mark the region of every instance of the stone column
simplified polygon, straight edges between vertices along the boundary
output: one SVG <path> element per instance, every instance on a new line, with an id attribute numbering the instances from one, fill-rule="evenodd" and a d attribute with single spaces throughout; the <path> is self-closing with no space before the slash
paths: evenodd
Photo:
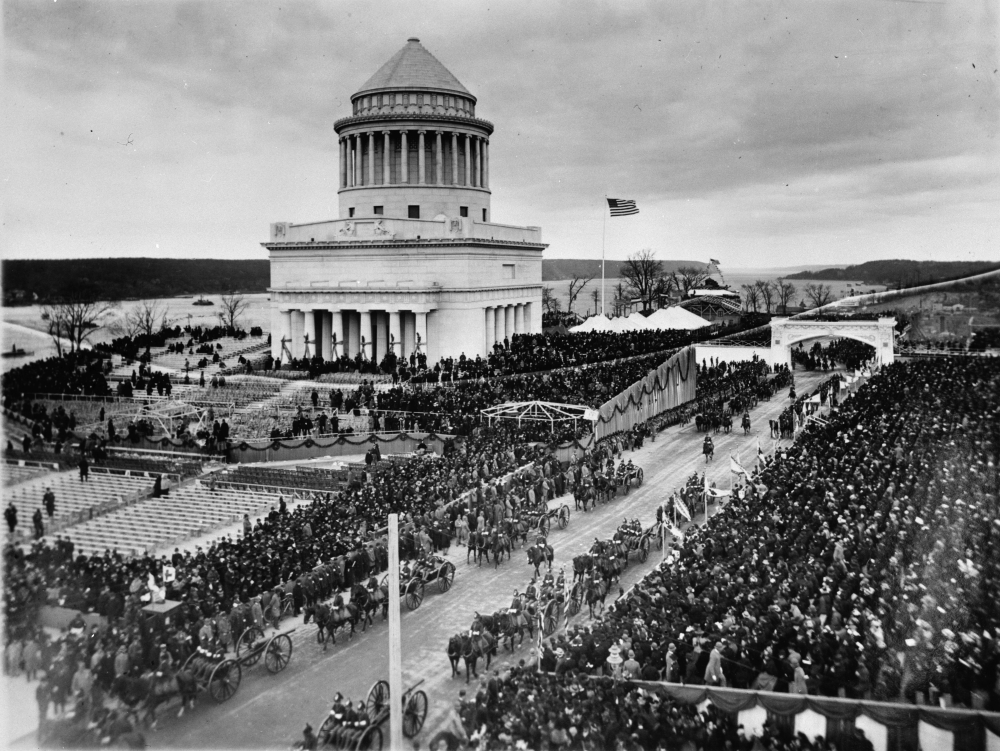
<path id="1" fill-rule="evenodd" d="M 420 130 L 418 133 L 418 184 L 422 185 L 426 183 L 425 154 L 425 135 L 426 131 Z"/>
<path id="2" fill-rule="evenodd" d="M 348 170 L 347 165 L 348 151 L 346 138 L 339 138 L 340 158 L 340 188 L 347 188 L 347 182 Z"/>
<path id="3" fill-rule="evenodd" d="M 373 351 L 372 346 L 372 323 L 370 311 L 360 311 L 360 337 L 359 341 L 363 359 L 370 359 Z"/>
<path id="4" fill-rule="evenodd" d="M 401 173 L 400 182 L 404 184 L 408 184 L 408 134 L 406 130 L 402 130 L 401 133 Z"/>
<path id="5" fill-rule="evenodd" d="M 403 356 L 404 352 L 402 346 L 402 326 L 400 312 L 396 310 L 389 312 L 389 337 L 392 351 L 398 358 Z"/>
<path id="6" fill-rule="evenodd" d="M 526 302 L 524 306 L 525 333 L 531 334 L 532 333 L 540 333 L 540 330 L 535 332 L 534 323 L 532 315 L 533 311 L 533 304 L 530 302 Z"/>
<path id="7" fill-rule="evenodd" d="M 496 309 L 493 307 L 485 307 L 485 331 L 484 331 L 486 347 L 486 352 L 487 356 L 491 353 L 495 342 L 495 321 Z"/>
<path id="8" fill-rule="evenodd" d="M 505 307 L 505 337 L 509 339 L 512 338 L 515 332 L 515 313 L 513 304 Z"/>
<path id="9" fill-rule="evenodd" d="M 435 180 L 437 185 L 443 185 L 443 156 L 442 131 L 435 131 Z"/>
<path id="10" fill-rule="evenodd" d="M 502 345 L 505 334 L 505 316 L 503 306 L 498 306 L 495 310 L 495 321 L 494 332 L 495 342 Z"/>
<path id="11" fill-rule="evenodd" d="M 458 134 L 452 131 L 451 138 L 452 168 L 452 185 L 459 185 L 458 158 Z"/>
<path id="12" fill-rule="evenodd" d="M 482 143 L 483 163 L 483 187 L 489 190 L 489 156 L 488 151 L 489 141 L 485 138 Z"/>
<path id="13" fill-rule="evenodd" d="M 381 362 L 388 350 L 388 314 L 383 311 L 379 311 L 372 314 L 375 324 L 373 359 L 377 362 Z"/>
<path id="14" fill-rule="evenodd" d="M 415 335 L 416 349 L 418 353 L 427 354 L 427 312 L 415 312 Z"/>
<path id="15" fill-rule="evenodd" d="M 344 334 L 343 317 L 340 310 L 330 311 L 331 335 L 331 359 L 339 359 L 344 353 Z"/>
<path id="16" fill-rule="evenodd" d="M 387 185 L 391 183 L 391 161 L 390 156 L 391 152 L 390 135 L 390 131 L 382 131 L 384 137 L 383 156 L 383 184 Z"/>
<path id="17" fill-rule="evenodd" d="M 517 334 L 521 334 L 525 333 L 524 320 L 524 305 L 522 304 L 515 305 L 514 321 L 515 333 Z"/>
<path id="18" fill-rule="evenodd" d="M 347 187 L 354 187 L 355 183 L 354 149 L 354 136 L 351 135 L 346 136 L 347 154 Z"/>
<path id="19" fill-rule="evenodd" d="M 316 353 L 316 328 L 315 313 L 312 309 L 304 311 L 303 351 L 305 357 L 313 357 Z"/>
<path id="20" fill-rule="evenodd" d="M 290 350 L 294 358 L 301 358 L 303 355 L 304 315 L 302 310 L 292 310 L 290 317 Z"/>
<path id="21" fill-rule="evenodd" d="M 470 141 L 471 137 L 467 133 L 464 138 L 465 174 L 465 186 L 471 186 L 471 145 Z"/>
<path id="22" fill-rule="evenodd" d="M 346 339 L 346 354 L 352 358 L 360 351 L 360 334 L 359 317 L 358 313 L 352 311 L 347 316 L 345 329 Z"/>
<path id="23" fill-rule="evenodd" d="M 321 312 L 321 326 L 322 332 L 317 349 L 317 354 L 320 354 L 327 361 L 333 359 L 332 352 L 332 327 L 331 312 L 325 310 Z"/>
<path id="24" fill-rule="evenodd" d="M 482 178 L 482 138 L 476 138 L 475 155 L 475 164 L 474 179 L 477 187 L 483 187 Z"/>
<path id="25" fill-rule="evenodd" d="M 284 346 L 287 345 L 291 349 L 292 311 L 288 310 L 281 310 L 279 313 L 279 324 L 277 330 L 272 333 L 272 354 L 275 358 L 287 362 L 287 358 L 284 354 Z"/>
<path id="26" fill-rule="evenodd" d="M 369 154 L 368 167 L 368 178 L 367 185 L 375 185 L 375 133 L 371 131 L 367 133 L 368 137 L 368 150 Z"/>

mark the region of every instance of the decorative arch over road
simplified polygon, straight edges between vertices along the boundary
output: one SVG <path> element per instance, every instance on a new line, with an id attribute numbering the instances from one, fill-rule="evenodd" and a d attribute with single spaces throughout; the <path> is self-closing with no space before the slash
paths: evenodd
<path id="1" fill-rule="evenodd" d="M 798 342 L 821 337 L 850 338 L 874 346 L 877 365 L 888 364 L 894 362 L 894 329 L 897 321 L 893 316 L 874 320 L 860 320 L 854 319 L 829 321 L 791 318 L 771 322 L 772 341 L 771 346 L 772 365 L 791 364 L 790 348 Z"/>

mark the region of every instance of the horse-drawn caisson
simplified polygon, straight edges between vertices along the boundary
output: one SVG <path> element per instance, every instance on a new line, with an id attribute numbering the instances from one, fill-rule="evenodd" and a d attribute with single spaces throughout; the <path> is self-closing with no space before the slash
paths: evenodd
<path id="1" fill-rule="evenodd" d="M 265 638 L 261 629 L 254 625 L 244 631 L 237 644 L 235 659 L 222 651 L 213 652 L 201 648 L 192 653 L 183 664 L 179 673 L 189 672 L 199 691 L 207 690 L 218 703 L 224 702 L 237 692 L 241 679 L 243 666 L 252 667 L 263 657 L 268 672 L 275 674 L 284 670 L 290 660 L 293 648 L 290 635 L 294 629 Z"/>
<path id="2" fill-rule="evenodd" d="M 623 461 L 618 467 L 615 477 L 615 487 L 623 489 L 623 493 L 627 495 L 632 487 L 638 487 L 642 485 L 644 474 L 642 468 L 634 465 L 630 458 L 627 462 Z"/>
<path id="3" fill-rule="evenodd" d="M 366 702 L 361 702 L 356 709 L 338 693 L 331 709 L 316 735 L 317 745 L 321 747 L 329 746 L 346 751 L 382 751 L 384 739 L 382 727 L 390 715 L 390 688 L 386 681 L 380 680 L 371 687 Z M 404 692 L 401 698 L 403 714 L 402 730 L 406 738 L 413 738 L 419 733 L 426 719 L 428 701 L 425 691 L 419 690 L 422 680 Z"/>
<path id="4" fill-rule="evenodd" d="M 628 555 L 634 552 L 640 562 L 645 562 L 648 556 L 650 548 L 655 541 L 662 550 L 662 538 L 660 533 L 661 523 L 659 522 L 644 530 L 637 518 L 630 521 L 626 519 L 619 527 L 613 537 L 613 541 L 618 547 L 619 555 L 627 560 Z"/>
<path id="5" fill-rule="evenodd" d="M 431 555 L 412 562 L 404 562 L 401 567 L 400 578 L 400 596 L 405 602 L 408 609 L 413 610 L 417 609 L 423 601 L 427 585 L 436 583 L 441 592 L 446 592 L 451 588 L 455 575 L 455 565 L 441 556 Z M 381 584 L 388 587 L 388 573 L 383 578 Z"/>

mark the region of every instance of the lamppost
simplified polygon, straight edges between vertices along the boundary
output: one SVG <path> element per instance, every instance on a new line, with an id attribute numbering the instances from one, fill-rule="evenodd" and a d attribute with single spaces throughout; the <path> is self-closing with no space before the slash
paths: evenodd
<path id="1" fill-rule="evenodd" d="M 609 655 L 606 662 L 611 668 L 612 674 L 615 682 L 618 682 L 622 676 L 621 667 L 624 660 L 620 655 L 620 648 L 616 645 L 610 648 Z"/>

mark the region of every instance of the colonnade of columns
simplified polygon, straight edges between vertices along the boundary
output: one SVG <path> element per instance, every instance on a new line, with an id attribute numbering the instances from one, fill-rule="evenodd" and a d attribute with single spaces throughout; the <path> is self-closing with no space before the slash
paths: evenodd
<path id="1" fill-rule="evenodd" d="M 282 361 L 287 362 L 289 358 L 312 358 L 318 354 L 325 360 L 337 359 L 344 355 L 352 358 L 360 353 L 367 359 L 380 362 L 390 350 L 398 357 L 407 358 L 416 351 L 427 353 L 427 312 L 404 310 L 337 310 L 315 309 L 281 309 L 277 315 L 278 330 L 272 334 L 281 344 L 274 349 L 280 352 Z"/>
<path id="2" fill-rule="evenodd" d="M 501 306 L 490 306 L 485 309 L 485 323 L 484 327 L 486 342 L 486 353 L 492 352 L 495 343 L 500 343 L 516 334 L 530 333 L 531 325 L 531 303 L 520 303 Z"/>
<path id="3" fill-rule="evenodd" d="M 489 188 L 489 140 L 485 137 L 467 133 L 439 130 L 418 130 L 414 139 L 411 130 L 381 130 L 347 135 L 340 138 L 340 188 L 382 184 L 455 185 Z M 414 144 L 417 152 L 417 160 L 415 180 L 410 176 L 410 155 Z M 428 159 L 428 151 L 432 152 L 432 159 Z M 428 161 L 432 170 L 428 175 Z"/>

